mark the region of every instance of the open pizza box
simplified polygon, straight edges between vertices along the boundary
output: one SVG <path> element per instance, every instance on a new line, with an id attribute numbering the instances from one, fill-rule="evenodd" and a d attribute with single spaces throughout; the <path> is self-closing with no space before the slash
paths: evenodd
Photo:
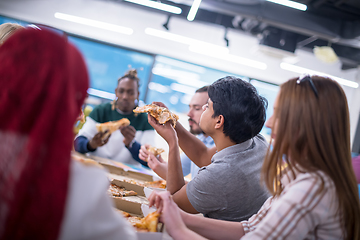
<path id="1" fill-rule="evenodd" d="M 73 159 L 80 160 L 91 160 L 95 161 L 108 170 L 109 173 L 112 174 L 125 177 L 125 178 L 146 181 L 155 181 L 159 179 L 159 177 L 152 171 L 143 167 L 139 167 L 125 164 L 108 159 L 95 156 L 87 155 L 86 155 L 73 151 L 71 155 Z"/>
<path id="2" fill-rule="evenodd" d="M 134 216 L 143 217 L 149 215 L 147 214 L 156 210 L 155 208 L 149 208 L 147 204 L 144 204 L 128 201 L 123 198 L 113 198 L 115 207 L 120 210 L 127 212 Z M 138 240 L 171 240 L 172 238 L 164 231 L 164 227 L 159 224 L 159 228 L 160 232 L 136 232 L 137 234 Z"/>
<path id="3" fill-rule="evenodd" d="M 136 192 L 139 196 L 143 196 L 147 198 L 149 197 L 152 191 L 156 190 L 160 191 L 164 191 L 166 189 L 159 188 L 147 187 L 141 186 L 135 183 L 127 182 L 134 179 L 126 177 L 113 174 L 108 174 L 108 177 L 112 183 L 120 187 L 124 187 L 127 190 L 132 190 Z M 137 181 L 135 182 L 142 183 L 146 181 L 136 180 Z"/>

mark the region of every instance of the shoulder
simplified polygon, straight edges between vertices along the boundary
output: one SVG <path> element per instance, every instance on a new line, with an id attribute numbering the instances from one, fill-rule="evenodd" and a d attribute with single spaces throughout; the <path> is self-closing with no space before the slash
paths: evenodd
<path id="1" fill-rule="evenodd" d="M 303 201 L 308 203 L 316 201 L 316 202 L 329 207 L 333 203 L 337 202 L 336 191 L 335 186 L 331 178 L 321 171 L 309 173 L 301 173 L 297 174 L 296 178 L 288 183 L 284 188 L 282 195 L 286 195 L 285 199 L 286 198 L 290 199 L 294 201 L 298 201 L 298 199 L 302 199 Z"/>
<path id="2" fill-rule="evenodd" d="M 260 134 L 257 135 L 253 138 L 255 143 L 256 144 L 260 146 L 258 147 L 265 148 L 263 147 L 267 148 L 268 147 L 268 143 L 264 137 Z"/>

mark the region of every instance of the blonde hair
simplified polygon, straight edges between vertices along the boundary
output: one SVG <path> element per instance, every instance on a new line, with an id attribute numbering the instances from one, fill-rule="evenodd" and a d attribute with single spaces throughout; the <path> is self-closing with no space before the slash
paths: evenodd
<path id="1" fill-rule="evenodd" d="M 274 113 L 274 117 L 278 120 L 276 138 L 272 151 L 269 150 L 263 165 L 262 176 L 267 187 L 274 196 L 280 195 L 283 189 L 279 182 L 284 173 L 279 170 L 285 161 L 288 166 L 287 170 L 293 172 L 298 171 L 315 172 L 320 170 L 330 177 L 334 183 L 339 204 L 339 212 L 342 216 L 342 222 L 346 235 L 346 239 L 360 239 L 360 207 L 357 183 L 351 161 L 350 136 L 349 111 L 346 96 L 339 84 L 331 79 L 318 76 L 311 76 L 316 90 L 307 82 L 296 83 L 298 79 L 292 79 L 281 85 L 278 101 L 278 107 Z"/>
<path id="2" fill-rule="evenodd" d="M 5 23 L 0 25 L 0 45 L 2 45 L 15 31 L 19 29 L 23 29 L 24 27 L 18 24 L 14 23 Z"/>

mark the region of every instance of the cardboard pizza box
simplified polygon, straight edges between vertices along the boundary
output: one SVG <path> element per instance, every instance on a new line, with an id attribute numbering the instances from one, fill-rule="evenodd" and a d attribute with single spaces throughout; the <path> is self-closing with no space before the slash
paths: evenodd
<path id="1" fill-rule="evenodd" d="M 112 179 L 111 183 L 116 185 L 120 187 L 124 187 L 127 190 L 132 190 L 136 192 L 139 196 L 143 196 L 146 197 L 145 190 L 144 192 L 144 187 L 134 184 L 122 181 L 123 180 L 117 179 Z M 114 175 L 108 175 L 111 177 Z"/>
<path id="2" fill-rule="evenodd" d="M 125 164 L 108 159 L 95 156 L 81 154 L 73 150 L 71 154 L 73 158 L 77 158 L 88 159 L 93 160 L 97 162 L 110 172 L 109 173 L 129 178 L 134 179 L 145 181 L 154 181 L 158 179 L 158 178 L 154 172 L 144 167 L 139 167 Z"/>
<path id="3" fill-rule="evenodd" d="M 115 205 L 116 208 L 123 211 L 127 212 L 134 216 L 143 217 L 147 215 L 150 211 L 154 211 L 156 209 L 151 209 L 145 204 L 141 204 L 127 201 L 122 198 L 113 198 Z M 136 232 L 138 239 L 139 240 L 170 240 L 172 239 L 165 231 L 164 233 L 164 228 L 162 227 L 160 232 Z"/>
<path id="4" fill-rule="evenodd" d="M 133 179 L 122 176 L 112 174 L 108 174 L 108 177 L 112 183 L 120 187 L 124 187 L 127 190 L 132 190 L 136 192 L 139 196 L 143 196 L 147 198 L 148 198 L 152 191 L 156 190 L 161 191 L 165 191 L 166 189 L 159 188 L 145 187 L 134 183 L 126 182 L 130 180 L 135 180 Z M 144 183 L 146 181 L 136 180 L 136 182 L 140 183 Z"/>

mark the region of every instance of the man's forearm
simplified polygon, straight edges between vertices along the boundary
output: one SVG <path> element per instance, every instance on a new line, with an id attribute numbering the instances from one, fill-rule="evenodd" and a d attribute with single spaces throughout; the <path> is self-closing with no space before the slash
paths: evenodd
<path id="1" fill-rule="evenodd" d="M 76 151 L 85 154 L 83 153 L 92 152 L 96 150 L 97 149 L 92 149 L 88 147 L 89 140 L 84 136 L 78 136 L 74 141 L 74 147 Z"/>
<path id="2" fill-rule="evenodd" d="M 167 190 L 172 194 L 173 194 L 182 188 L 185 184 L 184 178 L 183 176 L 181 163 L 180 158 L 179 146 L 178 145 L 177 140 L 172 143 L 169 143 L 169 154 L 168 165 L 167 178 L 166 176 L 167 182 Z"/>
<path id="3" fill-rule="evenodd" d="M 211 158 L 215 151 L 214 149 L 208 149 L 204 143 L 195 136 L 188 131 L 179 123 L 178 122 L 175 128 L 175 129 L 177 133 L 179 145 L 186 155 L 199 167 L 208 166 L 211 162 Z"/>

